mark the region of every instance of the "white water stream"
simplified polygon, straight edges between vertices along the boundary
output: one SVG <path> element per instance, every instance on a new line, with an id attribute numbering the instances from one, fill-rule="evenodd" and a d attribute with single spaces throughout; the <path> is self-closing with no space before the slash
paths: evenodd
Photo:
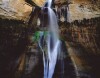
<path id="1" fill-rule="evenodd" d="M 58 27 L 57 18 L 54 12 L 51 8 L 52 2 L 52 0 L 48 0 L 47 2 L 48 6 L 47 9 L 48 7 L 48 12 L 49 22 L 48 27 L 49 25 L 48 30 L 49 34 L 48 32 L 47 45 L 47 50 L 48 48 L 47 53 L 47 59 L 46 57 L 42 57 L 44 58 L 43 62 L 44 60 L 44 78 L 52 78 L 54 73 L 56 62 L 57 62 L 58 48 L 60 48 L 59 33 L 58 34 L 59 30 Z"/>

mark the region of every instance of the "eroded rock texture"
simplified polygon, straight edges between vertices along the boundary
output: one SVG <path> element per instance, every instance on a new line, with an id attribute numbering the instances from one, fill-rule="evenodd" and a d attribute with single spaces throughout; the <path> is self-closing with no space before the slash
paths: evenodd
<path id="1" fill-rule="evenodd" d="M 86 18 L 88 18 L 86 19 L 100 16 L 100 12 L 99 8 L 100 10 L 99 5 L 100 1 L 88 0 L 81 1 L 79 0 L 72 0 L 67 2 L 71 3 L 69 6 L 70 11 L 69 9 L 70 16 L 69 14 L 70 20 L 70 21 Z M 30 14 L 32 10 L 32 6 L 31 6 L 26 2 L 23 0 L 15 0 L 17 1 L 13 0 L 8 0 L 4 1 L 6 0 L 1 0 L 0 5 L 0 13 L 1 17 L 5 18 L 16 19 L 28 20 Z M 33 0 L 35 4 L 36 4 L 41 7 L 45 4 L 45 0 L 37 1 L 39 0 Z M 60 0 L 62 1 L 58 0 L 55 0 L 55 4 L 60 5 L 66 3 L 66 1 L 64 0 Z"/>

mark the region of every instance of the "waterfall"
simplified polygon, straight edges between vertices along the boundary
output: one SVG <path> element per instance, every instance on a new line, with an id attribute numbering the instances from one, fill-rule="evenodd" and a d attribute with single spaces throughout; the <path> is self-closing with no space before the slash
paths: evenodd
<path id="1" fill-rule="evenodd" d="M 47 9 L 48 7 L 48 12 L 49 22 L 48 27 L 49 25 L 48 29 L 47 44 L 47 53 L 46 54 L 48 55 L 44 55 L 46 53 L 43 53 L 44 69 L 44 78 L 52 78 L 54 73 L 56 62 L 57 62 L 58 48 L 60 48 L 59 44 L 60 46 L 59 36 L 59 32 L 58 34 L 59 30 L 58 29 L 57 18 L 55 14 L 51 8 L 52 0 L 48 0 L 47 2 L 48 6 Z"/>

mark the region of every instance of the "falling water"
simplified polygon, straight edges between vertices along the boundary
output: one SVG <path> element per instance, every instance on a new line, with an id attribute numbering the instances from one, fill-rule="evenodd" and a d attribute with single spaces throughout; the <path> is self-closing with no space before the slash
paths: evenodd
<path id="1" fill-rule="evenodd" d="M 58 30 L 57 18 L 55 14 L 51 8 L 52 0 L 49 0 L 47 1 L 48 7 L 47 6 L 48 10 L 49 23 L 48 26 L 49 24 L 48 30 L 49 34 L 48 32 L 47 45 L 47 50 L 48 48 L 47 53 L 46 57 L 47 55 L 47 59 L 43 54 L 44 58 L 44 78 L 52 78 L 54 73 L 56 63 L 57 59 L 59 44 L 60 44 Z"/>

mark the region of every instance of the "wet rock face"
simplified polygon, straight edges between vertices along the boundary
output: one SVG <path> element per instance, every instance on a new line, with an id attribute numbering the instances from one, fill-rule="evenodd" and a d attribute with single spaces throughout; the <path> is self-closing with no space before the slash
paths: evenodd
<path id="1" fill-rule="evenodd" d="M 100 18 L 93 18 L 91 19 L 77 20 L 69 24 L 70 23 L 66 24 L 62 23 L 60 27 L 61 27 L 61 33 L 63 36 L 64 40 L 66 40 L 69 44 L 70 42 L 70 46 L 74 48 L 73 50 L 74 50 L 78 58 L 78 63 L 81 63 L 82 61 L 82 66 L 78 66 L 83 68 L 81 69 L 84 69 L 87 63 L 90 65 L 87 67 L 86 68 L 90 70 L 85 70 L 86 72 L 90 71 L 92 71 L 93 75 L 97 75 L 97 77 L 92 77 L 95 78 L 96 78 L 100 75 L 94 71 L 96 71 L 100 68 L 99 65 L 99 58 L 100 52 L 99 48 L 100 44 L 99 42 L 100 38 L 100 26 L 99 28 L 100 22 L 99 24 Z M 26 29 L 28 29 L 28 27 L 23 21 L 9 20 L 0 19 L 0 48 L 0 61 L 1 59 L 2 63 L 0 63 L 0 71 L 4 71 L 2 72 L 0 72 L 0 77 L 2 78 L 20 78 L 18 77 L 17 77 L 19 74 L 22 75 L 22 71 L 20 74 L 19 65 L 20 64 L 24 62 L 22 60 L 20 63 L 20 58 L 27 59 L 20 56 L 27 51 L 27 41 L 25 37 L 26 35 Z M 25 77 L 29 78 L 29 76 L 36 77 L 36 76 L 40 78 L 40 76 L 43 76 L 42 55 L 43 54 L 39 55 L 31 52 L 31 58 L 30 63 L 32 62 L 35 69 L 29 74 L 31 75 L 24 74 Z M 65 69 L 67 73 L 65 76 L 66 78 L 69 74 L 69 76 L 74 76 L 73 78 L 76 76 L 72 75 L 74 74 L 69 72 L 73 72 L 75 69 L 72 68 L 72 66 L 70 66 L 70 62 L 72 63 L 69 59 L 70 55 L 69 55 L 64 59 L 66 67 Z M 57 73 L 55 73 L 54 78 L 58 76 L 59 76 L 58 68 L 60 67 L 60 59 L 56 67 Z M 80 72 L 82 76 L 85 76 L 83 72 L 85 71 L 81 70 L 83 71 Z M 67 47 L 67 50 L 63 50 L 66 51 L 69 49 Z M 30 47 L 31 45 L 32 41 L 31 43 L 30 41 Z M 26 56 L 30 54 L 27 53 Z M 97 63 L 95 62 L 98 62 L 98 65 L 96 65 Z M 23 65 L 22 68 L 21 66 L 22 70 L 23 70 Z M 32 51 L 33 51 L 32 47 L 31 50 Z M 89 69 L 91 68 L 93 68 L 93 69 Z M 85 65 L 84 63 L 85 60 Z M 67 70 L 69 69 L 70 71 Z M 37 71 L 40 70 L 42 71 Z M 42 75 L 37 75 L 40 74 Z M 30 64 L 28 65 L 30 66 Z M 92 72 L 88 72 L 90 73 Z M 16 77 L 15 76 L 16 73 Z M 95 68 L 96 67 L 98 68 Z M 4 75 L 5 74 L 7 75 Z"/>
<path id="2" fill-rule="evenodd" d="M 74 42 L 78 44 L 80 44 L 86 48 L 87 50 L 91 50 L 88 52 L 92 52 L 94 54 L 100 54 L 99 50 L 100 51 L 99 47 L 100 49 L 100 44 L 98 40 L 100 38 L 99 35 L 100 37 L 100 32 L 98 30 L 100 29 L 99 24 L 100 18 L 93 18 L 91 19 L 77 20 L 68 25 L 68 28 L 65 24 L 64 27 L 65 25 L 64 29 L 62 26 L 61 31 L 61 33 L 64 37 L 64 39 L 70 42 Z"/>
<path id="3" fill-rule="evenodd" d="M 74 59 L 74 62 L 76 63 L 77 69 L 76 67 L 79 76 L 85 78 L 83 77 L 90 78 L 96 78 L 100 77 L 99 73 L 95 72 L 100 70 L 99 64 L 100 66 L 100 63 L 98 63 L 100 58 L 100 41 L 99 43 L 100 35 L 100 30 L 99 32 L 100 28 L 99 25 L 100 17 L 98 18 L 87 19 L 81 20 L 77 20 L 71 23 L 65 24 L 67 23 L 63 24 L 62 22 L 60 26 L 62 26 L 61 29 L 62 39 L 66 40 L 67 49 L 70 55 L 70 57 L 74 58 L 72 60 Z"/>

